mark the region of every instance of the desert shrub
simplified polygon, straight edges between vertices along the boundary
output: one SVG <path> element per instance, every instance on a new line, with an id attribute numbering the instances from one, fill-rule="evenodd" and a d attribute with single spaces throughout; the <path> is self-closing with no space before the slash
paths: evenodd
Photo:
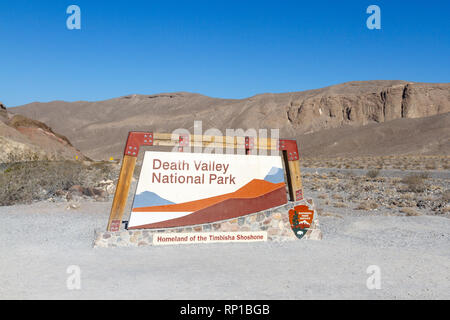
<path id="1" fill-rule="evenodd" d="M 443 192 L 442 196 L 442 200 L 445 202 L 450 202 L 450 189 L 447 189 L 447 190 Z"/>
<path id="2" fill-rule="evenodd" d="M 332 198 L 336 200 L 343 200 L 343 197 L 341 195 L 337 194 L 333 194 Z"/>
<path id="3" fill-rule="evenodd" d="M 422 215 L 414 209 L 412 208 L 404 208 L 399 211 L 406 214 L 406 216 L 417 216 Z"/>
<path id="4" fill-rule="evenodd" d="M 380 171 L 379 169 L 372 169 L 368 171 L 366 175 L 368 178 L 372 178 L 372 179 L 377 177 L 379 175 Z"/>
<path id="5" fill-rule="evenodd" d="M 7 153 L 5 157 L 3 157 L 3 161 L 5 161 L 8 163 L 14 163 L 27 161 L 31 161 L 48 160 L 47 154 L 43 153 L 35 152 L 31 150 L 18 150 L 20 151 L 15 151 Z"/>
<path id="6" fill-rule="evenodd" d="M 92 187 L 101 180 L 106 179 L 111 179 L 114 175 L 112 168 L 105 165 L 100 165 L 96 167 L 76 161 L 29 161 L 6 164 L 2 173 L 0 171 L 0 205 L 12 205 L 18 203 L 28 203 L 34 200 L 43 200 L 53 196 L 60 190 L 66 190 L 75 185 L 82 185 L 88 187 Z"/>
<path id="7" fill-rule="evenodd" d="M 343 202 L 337 202 L 333 204 L 333 207 L 338 208 L 345 208 L 349 206 Z"/>
<path id="8" fill-rule="evenodd" d="M 354 209 L 357 210 L 374 210 L 378 208 L 378 204 L 374 201 L 363 201 Z"/>
<path id="9" fill-rule="evenodd" d="M 375 185 L 372 183 L 368 183 L 363 185 L 363 189 L 364 191 L 369 192 L 375 190 Z"/>
<path id="10" fill-rule="evenodd" d="M 341 215 L 329 212 L 325 212 L 319 215 L 322 217 L 331 217 L 336 218 L 343 219 L 345 218 Z"/>
<path id="11" fill-rule="evenodd" d="M 420 173 L 422 174 L 417 174 L 409 175 L 403 178 L 401 181 L 406 187 L 406 190 L 403 190 L 409 192 L 421 193 L 425 191 L 426 189 L 426 184 L 425 180 L 429 177 L 426 173 Z"/>

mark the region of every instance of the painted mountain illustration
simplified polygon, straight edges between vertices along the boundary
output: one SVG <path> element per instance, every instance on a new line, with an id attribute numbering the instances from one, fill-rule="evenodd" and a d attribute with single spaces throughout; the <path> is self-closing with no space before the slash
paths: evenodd
<path id="1" fill-rule="evenodd" d="M 284 173 L 282 168 L 274 167 L 272 167 L 268 174 L 265 176 L 264 180 L 273 183 L 279 183 L 284 182 Z"/>
<path id="2" fill-rule="evenodd" d="M 311 224 L 306 221 L 302 221 L 297 224 L 303 228 L 309 227 L 310 225 Z"/>
<path id="3" fill-rule="evenodd" d="M 174 204 L 174 203 L 161 197 L 155 193 L 153 192 L 146 191 L 141 193 L 140 193 L 135 196 L 133 204 L 133 208 L 148 206 L 157 206 Z"/>
<path id="4" fill-rule="evenodd" d="M 282 205 L 287 202 L 287 196 L 285 190 L 285 183 L 272 183 L 264 180 L 254 179 L 247 184 L 234 192 L 208 198 L 178 204 L 174 204 L 146 207 L 136 207 L 131 210 L 134 213 L 142 212 L 143 213 L 163 215 L 166 213 L 181 212 L 193 212 L 181 217 L 143 225 L 129 227 L 129 229 L 152 228 L 160 228 L 207 223 L 234 218 L 260 211 L 273 207 Z"/>

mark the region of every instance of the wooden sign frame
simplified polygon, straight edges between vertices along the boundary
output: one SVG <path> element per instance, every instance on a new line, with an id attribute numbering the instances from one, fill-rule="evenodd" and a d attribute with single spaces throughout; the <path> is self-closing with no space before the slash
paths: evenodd
<path id="1" fill-rule="evenodd" d="M 289 139 L 280 139 L 226 136 L 189 135 L 165 133 L 141 132 L 134 131 L 129 132 L 124 152 L 124 156 L 114 197 L 106 230 L 114 232 L 119 231 L 123 216 L 140 147 L 147 146 L 157 146 L 178 147 L 178 152 L 183 152 L 184 148 L 188 146 L 199 147 L 220 147 L 226 149 L 245 149 L 245 154 L 252 154 L 253 151 L 260 150 L 277 150 L 282 151 L 282 157 L 286 174 L 290 201 L 298 201 L 303 199 L 302 181 L 301 178 L 299 157 L 297 141 Z"/>

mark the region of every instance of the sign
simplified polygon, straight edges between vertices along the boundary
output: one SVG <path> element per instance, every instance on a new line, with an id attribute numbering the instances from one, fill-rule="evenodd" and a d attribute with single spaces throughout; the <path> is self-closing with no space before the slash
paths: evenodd
<path id="1" fill-rule="evenodd" d="M 259 231 L 257 232 L 215 232 L 193 233 L 157 233 L 153 235 L 153 244 L 156 245 L 187 244 L 211 243 L 224 242 L 244 242 L 267 241 L 267 231 Z"/>
<path id="2" fill-rule="evenodd" d="M 295 207 L 289 211 L 289 220 L 292 228 L 297 238 L 301 239 L 311 227 L 314 217 L 314 211 L 309 209 L 309 207 L 305 205 L 300 205 Z"/>
<path id="3" fill-rule="evenodd" d="M 235 218 L 264 210 L 287 203 L 286 186 L 284 180 L 284 173 L 281 156 L 244 155 L 159 152 L 146 151 L 128 224 L 128 229 L 148 228 L 146 229 L 174 227 L 208 223 Z"/>

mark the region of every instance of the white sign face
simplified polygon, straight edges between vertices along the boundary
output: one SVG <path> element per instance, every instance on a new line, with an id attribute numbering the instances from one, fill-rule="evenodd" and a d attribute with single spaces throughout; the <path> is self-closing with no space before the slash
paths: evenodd
<path id="1" fill-rule="evenodd" d="M 163 245 L 186 244 L 212 243 L 223 242 L 244 242 L 267 241 L 267 231 L 256 231 L 254 232 L 216 232 L 194 233 L 155 233 L 153 236 L 153 245 Z"/>
<path id="2" fill-rule="evenodd" d="M 284 179 L 284 173 L 280 156 L 186 153 L 158 152 L 146 151 L 128 225 L 128 229 L 139 228 L 161 228 L 199 224 L 229 219 L 281 205 L 287 202 Z"/>

